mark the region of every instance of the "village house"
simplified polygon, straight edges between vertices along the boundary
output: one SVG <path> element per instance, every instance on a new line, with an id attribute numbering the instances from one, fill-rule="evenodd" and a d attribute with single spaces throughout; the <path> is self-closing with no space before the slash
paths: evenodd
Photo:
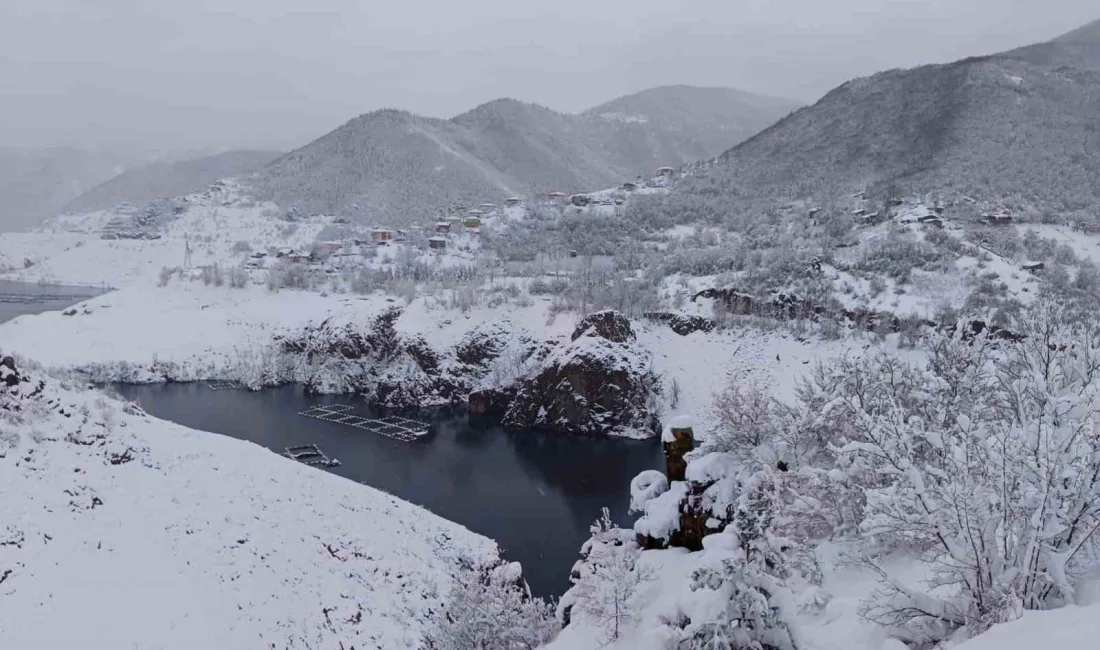
<path id="1" fill-rule="evenodd" d="M 493 212 L 496 208 L 495 204 L 491 203 L 483 203 L 478 207 L 482 213 Z"/>
<path id="2" fill-rule="evenodd" d="M 563 192 L 558 191 L 554 191 L 547 194 L 547 198 L 552 201 L 561 201 L 567 198 L 567 195 Z"/>
<path id="3" fill-rule="evenodd" d="M 935 215 L 925 215 L 918 218 L 918 222 L 926 226 L 935 227 L 940 229 L 944 228 L 944 220 Z"/>
<path id="4" fill-rule="evenodd" d="M 312 252 L 314 257 L 318 259 L 326 259 L 343 248 L 343 244 L 341 242 L 331 241 L 321 242 L 314 245 Z"/>
<path id="5" fill-rule="evenodd" d="M 637 184 L 632 182 L 627 182 L 622 184 L 621 189 L 626 192 L 635 192 L 638 188 Z"/>
<path id="6" fill-rule="evenodd" d="M 433 250 L 442 250 L 446 248 L 446 239 L 438 236 L 434 236 L 430 238 L 429 237 L 428 242 L 429 248 Z"/>
<path id="7" fill-rule="evenodd" d="M 505 205 L 508 207 L 516 207 L 522 203 L 522 198 L 513 196 L 505 199 Z"/>
<path id="8" fill-rule="evenodd" d="M 591 201 L 591 197 L 585 194 L 575 194 L 570 197 L 570 201 L 574 206 L 581 207 L 587 206 Z"/>
<path id="9" fill-rule="evenodd" d="M 466 228 L 471 229 L 478 229 L 482 225 L 482 221 L 480 217 L 472 215 L 466 217 L 463 223 Z"/>
<path id="10" fill-rule="evenodd" d="M 676 170 L 673 167 L 667 166 L 663 166 L 658 168 L 657 173 L 658 176 L 672 176 Z"/>
<path id="11" fill-rule="evenodd" d="M 1011 225 L 1013 220 L 1011 215 L 1000 213 L 988 213 L 982 215 L 982 219 L 989 225 L 996 226 L 1006 226 Z"/>
<path id="12" fill-rule="evenodd" d="M 379 243 L 386 243 L 394 239 L 394 231 L 384 228 L 373 228 L 370 233 L 372 241 Z"/>
<path id="13" fill-rule="evenodd" d="M 1039 273 L 1046 267 L 1042 261 L 1027 261 L 1022 264 L 1021 267 L 1024 270 L 1034 275 Z"/>
<path id="14" fill-rule="evenodd" d="M 451 224 L 447 221 L 440 221 L 435 224 L 435 231 L 438 233 L 449 233 L 451 229 Z"/>

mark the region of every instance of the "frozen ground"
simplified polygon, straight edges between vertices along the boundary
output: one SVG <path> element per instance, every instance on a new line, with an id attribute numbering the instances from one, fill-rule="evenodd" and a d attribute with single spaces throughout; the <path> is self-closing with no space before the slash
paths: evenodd
<path id="1" fill-rule="evenodd" d="M 30 382 L 2 388 L 0 418 L 0 648 L 330 648 L 416 648 L 428 619 L 462 568 L 495 560 L 495 543 L 419 508 L 362 485 L 289 461 L 250 443 L 188 429 L 130 411 L 94 392 L 60 387 L 52 378 L 38 397 L 29 397 L 42 375 L 34 373 Z"/>

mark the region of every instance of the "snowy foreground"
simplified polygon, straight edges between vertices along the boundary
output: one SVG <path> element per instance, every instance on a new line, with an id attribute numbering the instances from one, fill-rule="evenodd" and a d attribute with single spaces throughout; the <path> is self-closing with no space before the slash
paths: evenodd
<path id="1" fill-rule="evenodd" d="M 438 610 L 455 580 L 465 571 L 497 561 L 496 544 L 411 504 L 342 478 L 286 460 L 255 445 L 158 420 L 94 392 L 63 386 L 36 373 L 13 387 L 3 384 L 14 372 L 0 366 L 0 584 L 0 648 L 417 648 L 432 612 Z"/>

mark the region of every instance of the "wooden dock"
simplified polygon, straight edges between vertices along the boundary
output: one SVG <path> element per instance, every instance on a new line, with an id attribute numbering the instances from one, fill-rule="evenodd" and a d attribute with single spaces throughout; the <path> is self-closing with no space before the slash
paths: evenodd
<path id="1" fill-rule="evenodd" d="M 340 465 L 339 461 L 335 459 L 331 459 L 315 444 L 293 446 L 285 448 L 284 456 L 311 466 L 334 467 Z"/>
<path id="2" fill-rule="evenodd" d="M 405 442 L 412 442 L 429 434 L 430 426 L 426 423 L 397 416 L 388 416 L 376 419 L 364 417 L 353 413 L 354 407 L 350 405 L 326 405 L 312 407 L 299 413 L 303 416 L 352 427 Z"/>

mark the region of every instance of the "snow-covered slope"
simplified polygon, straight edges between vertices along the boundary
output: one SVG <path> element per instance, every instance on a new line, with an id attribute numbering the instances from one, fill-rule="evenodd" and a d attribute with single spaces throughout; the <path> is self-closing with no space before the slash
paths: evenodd
<path id="1" fill-rule="evenodd" d="M 1098 123 L 1096 98 L 1100 82 L 1100 39 L 1095 24 L 1067 36 L 1070 41 L 1039 44 L 1010 52 L 903 70 L 892 70 L 843 83 L 810 107 L 804 108 L 728 151 L 684 187 L 684 191 L 716 190 L 727 195 L 726 206 L 752 198 L 771 200 L 809 198 L 827 202 L 852 192 L 866 190 L 883 199 L 909 192 L 953 193 L 996 202 L 1030 213 L 1081 211 L 1094 214 L 1100 201 L 1094 180 L 1099 160 L 1093 141 Z"/>
<path id="2" fill-rule="evenodd" d="M 431 614 L 440 607 L 457 575 L 497 560 L 496 544 L 459 526 L 378 491 L 279 457 L 255 445 L 162 422 L 104 396 L 6 366 L 0 366 L 0 617 L 0 648 L 261 648 L 416 648 Z"/>
<path id="3" fill-rule="evenodd" d="M 1089 650 L 1097 646 L 1097 640 L 1100 636 L 1100 604 L 1085 607 L 1069 606 L 1049 611 L 1034 611 L 1025 613 L 1021 619 L 995 626 L 984 634 L 957 646 L 955 650 L 1031 650 L 1035 648 L 1049 648 L 1061 650 Z"/>

